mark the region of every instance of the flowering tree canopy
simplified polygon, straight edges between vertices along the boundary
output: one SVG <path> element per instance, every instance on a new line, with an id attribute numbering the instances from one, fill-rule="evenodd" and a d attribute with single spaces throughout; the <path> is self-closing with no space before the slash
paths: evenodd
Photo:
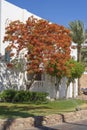
<path id="1" fill-rule="evenodd" d="M 20 51 L 24 49 L 24 47 L 27 51 L 27 54 L 26 52 L 25 56 L 27 60 L 27 71 L 29 74 L 32 73 L 46 72 L 51 75 L 57 76 L 58 77 L 62 77 L 66 75 L 67 70 L 66 61 L 67 61 L 71 58 L 70 55 L 70 48 L 71 44 L 70 31 L 66 28 L 63 26 L 58 25 L 53 23 L 51 23 L 45 20 L 41 19 L 38 20 L 38 19 L 31 17 L 29 17 L 25 24 L 19 21 L 14 21 L 10 23 L 8 27 L 6 27 L 6 33 L 4 38 L 4 42 L 9 42 L 7 49 L 10 50 L 10 56 L 13 57 L 16 53 L 16 56 L 19 56 Z M 17 51 L 12 51 L 14 49 Z"/>
<path id="2" fill-rule="evenodd" d="M 57 61 L 57 66 L 59 70 L 64 69 L 65 69 L 65 65 L 66 61 L 70 58 L 70 51 L 71 39 L 69 35 L 69 30 L 62 26 L 56 24 L 50 23 L 47 21 L 41 19 L 39 20 L 32 17 L 29 17 L 25 24 L 19 21 L 12 21 L 6 29 L 6 34 L 4 38 L 4 42 L 9 41 L 9 44 L 7 48 L 8 50 L 10 49 L 11 51 L 14 47 L 17 51 L 17 56 L 21 50 L 25 48 L 27 49 L 27 54 L 25 55 L 27 58 L 27 69 L 29 73 L 35 72 L 33 73 L 35 73 L 45 69 L 45 65 L 49 62 L 53 64 L 55 64 Z M 43 62 L 44 68 L 41 69 L 40 66 Z M 52 67 L 50 67 L 48 71 L 51 73 L 52 71 Z M 11 58 L 13 55 L 14 57 L 14 52 L 12 53 L 10 53 Z"/>

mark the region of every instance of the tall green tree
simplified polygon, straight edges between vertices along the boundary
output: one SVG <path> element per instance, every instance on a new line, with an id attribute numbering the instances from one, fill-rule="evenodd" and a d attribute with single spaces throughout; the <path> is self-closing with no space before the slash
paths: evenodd
<path id="1" fill-rule="evenodd" d="M 86 34 L 85 27 L 83 22 L 79 20 L 76 20 L 69 23 L 69 28 L 71 32 L 70 34 L 72 38 L 72 41 L 76 43 L 77 45 L 78 56 L 77 57 L 78 61 L 81 61 L 81 49 L 82 45 L 84 42 L 86 38 Z"/>
<path id="2" fill-rule="evenodd" d="M 69 23 L 69 28 L 71 32 L 70 34 L 72 38 L 72 41 L 77 44 L 77 61 L 80 62 L 81 62 L 81 51 L 82 45 L 84 42 L 86 38 L 85 27 L 83 22 L 79 20 L 76 20 Z M 80 93 L 80 81 L 78 78 L 78 93 Z"/>

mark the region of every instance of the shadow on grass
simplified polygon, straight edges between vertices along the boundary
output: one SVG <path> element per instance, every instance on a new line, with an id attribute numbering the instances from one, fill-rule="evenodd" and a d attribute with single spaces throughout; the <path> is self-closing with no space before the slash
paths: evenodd
<path id="1" fill-rule="evenodd" d="M 40 113 L 45 113 L 46 110 L 50 110 L 51 108 L 50 107 L 42 106 L 19 106 L 15 105 L 9 106 L 10 105 L 6 106 L 8 105 L 4 105 L 0 106 L 0 117 L 3 118 L 14 118 L 23 117 L 21 118 L 33 117 L 37 114 L 34 113 L 36 110 L 36 113 L 40 115 Z M 61 111 L 63 110 L 59 111 L 58 110 L 56 114 L 64 113 L 67 112 L 71 112 L 75 110 L 68 111 L 66 110 Z M 30 112 L 32 112 L 32 111 L 33 109 L 33 113 Z"/>
<path id="2" fill-rule="evenodd" d="M 3 114 L 1 110 L 0 112 L 0 116 L 3 118 L 16 118 L 20 117 L 25 118 L 35 116 L 32 114 L 30 114 L 26 112 L 13 111 L 4 111 Z"/>
<path id="3" fill-rule="evenodd" d="M 32 114 L 28 114 L 30 113 L 23 111 L 19 111 L 21 110 L 17 108 L 19 107 L 13 107 L 15 108 L 11 107 L 5 106 L 0 106 L 0 116 L 3 118 L 15 118 L 22 117 L 23 118 L 35 116 Z M 25 110 L 24 108 L 23 110 Z"/>
<path id="4" fill-rule="evenodd" d="M 30 111 L 33 110 L 46 109 L 50 109 L 48 107 L 42 106 L 36 106 L 38 107 L 32 106 L 19 106 L 15 105 L 11 106 L 7 106 L 3 105 L 4 106 L 0 106 L 0 116 L 3 118 L 7 118 L 11 117 L 12 118 L 17 117 L 15 118 L 20 117 L 24 117 L 22 118 L 30 117 L 34 116 L 34 114 L 30 114 L 29 111 L 30 109 Z"/>
<path id="5" fill-rule="evenodd" d="M 12 106 L 11 108 L 12 110 L 17 109 L 21 111 L 31 110 L 34 109 L 32 110 L 36 109 L 34 110 L 39 109 L 51 109 L 51 108 L 44 106 Z"/>
<path id="6" fill-rule="evenodd" d="M 49 109 L 49 108 L 52 109 L 49 107 L 44 105 L 40 106 L 42 105 L 38 105 L 34 104 L 36 105 L 28 104 L 21 104 L 23 105 L 19 104 L 14 104 L 10 105 L 6 104 L 6 105 L 1 104 L 0 107 L 4 108 L 3 109 L 7 108 L 8 109 L 19 109 L 24 110 L 28 109 L 26 110 L 37 109 L 46 109 L 44 108 Z M 9 102 L 9 104 L 10 104 L 10 103 Z"/>

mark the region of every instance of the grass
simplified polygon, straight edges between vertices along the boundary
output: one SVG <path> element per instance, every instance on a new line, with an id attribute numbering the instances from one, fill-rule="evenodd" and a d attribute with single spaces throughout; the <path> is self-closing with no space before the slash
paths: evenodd
<path id="1" fill-rule="evenodd" d="M 38 116 L 43 116 L 51 114 L 63 113 L 66 112 L 75 111 L 75 109 L 78 105 L 81 108 L 83 106 L 87 107 L 87 101 L 83 101 L 78 99 L 76 101 L 76 99 L 74 100 L 70 99 L 68 100 L 62 100 L 54 101 L 43 104 L 37 104 L 21 103 L 0 103 L 0 118 L 16 118 L 20 117 L 27 118 L 25 117 L 35 116 L 40 115 Z"/>

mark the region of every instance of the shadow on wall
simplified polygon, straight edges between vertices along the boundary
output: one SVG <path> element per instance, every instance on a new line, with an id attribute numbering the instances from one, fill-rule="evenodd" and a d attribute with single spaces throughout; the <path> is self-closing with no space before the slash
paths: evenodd
<path id="1" fill-rule="evenodd" d="M 53 128 L 50 126 L 43 126 L 42 121 L 43 123 L 44 117 L 42 116 L 37 116 L 33 119 L 35 119 L 34 123 L 34 127 L 36 127 L 41 130 L 59 130 L 54 128 Z"/>
<path id="2" fill-rule="evenodd" d="M 44 126 L 42 125 L 42 121 L 43 121 L 43 116 L 37 116 L 37 117 L 34 117 L 34 126 L 32 126 L 41 130 L 59 130 L 51 127 L 51 126 L 49 127 L 49 126 Z M 9 130 L 10 129 L 10 130 L 15 130 L 15 128 L 13 124 L 14 124 L 15 121 L 15 119 L 10 119 L 8 118 L 3 124 L 0 130 Z M 21 129 L 21 124 L 18 123 L 18 125 L 16 125 L 16 129 Z M 22 128 L 25 128 L 25 126 L 22 126 Z M 27 127 L 26 129 L 28 129 L 29 128 L 30 129 L 30 127 Z M 20 122 L 23 123 L 23 122 Z M 10 127 L 13 126 L 13 127 Z M 32 128 L 32 127 L 31 128 Z"/>
<path id="3" fill-rule="evenodd" d="M 2 126 L 1 130 L 6 130 L 10 127 L 14 120 L 15 119 L 10 119 L 8 118 L 4 123 Z"/>

